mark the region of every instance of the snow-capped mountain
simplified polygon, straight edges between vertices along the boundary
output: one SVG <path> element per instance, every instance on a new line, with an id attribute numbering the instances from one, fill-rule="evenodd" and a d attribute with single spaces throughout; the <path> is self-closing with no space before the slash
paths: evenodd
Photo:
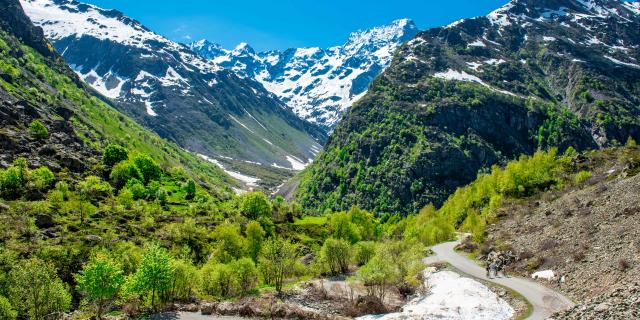
<path id="1" fill-rule="evenodd" d="M 387 25 L 357 32 L 351 34 L 346 44 L 325 49 L 316 47 L 290 49 L 282 51 L 255 52 L 247 43 L 242 43 L 232 50 L 228 50 L 206 40 L 191 43 L 190 48 L 201 56 L 214 62 L 217 66 L 234 71 L 237 75 L 254 79 L 259 82 L 270 92 L 276 95 L 291 108 L 301 118 L 331 130 L 337 123 L 345 110 L 366 93 L 369 83 L 383 70 L 388 66 L 395 50 L 403 43 L 416 35 L 418 30 L 414 23 L 406 18 Z"/>
<path id="2" fill-rule="evenodd" d="M 241 78 L 191 51 L 187 46 L 173 42 L 153 32 L 134 20 L 115 10 L 108 10 L 71 0 L 21 0 L 21 4 L 34 23 L 44 29 L 45 34 L 80 77 L 103 95 L 114 100 L 119 108 L 164 137 L 175 141 L 185 149 L 210 157 L 221 157 L 261 164 L 267 167 L 297 169 L 311 161 L 320 148 L 326 136 L 320 128 L 301 120 L 283 103 L 260 84 L 248 78 Z"/>

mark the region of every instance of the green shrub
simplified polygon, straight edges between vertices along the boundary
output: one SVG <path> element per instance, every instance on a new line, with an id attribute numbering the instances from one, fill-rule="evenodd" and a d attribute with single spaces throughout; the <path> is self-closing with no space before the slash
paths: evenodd
<path id="1" fill-rule="evenodd" d="M 123 274 L 120 266 L 105 255 L 100 254 L 90 259 L 88 263 L 84 265 L 82 270 L 75 277 L 79 291 L 85 295 L 85 299 L 96 307 L 96 316 L 100 319 L 111 301 L 115 300 L 116 297 L 124 280 Z"/>
<path id="2" fill-rule="evenodd" d="M 165 249 L 153 244 L 147 247 L 139 267 L 133 275 L 128 278 L 125 286 L 127 294 L 135 294 L 145 296 L 150 295 L 152 307 L 155 311 L 157 302 L 159 302 L 161 293 L 169 290 L 173 281 L 174 271 L 171 258 Z"/>
<path id="3" fill-rule="evenodd" d="M 55 180 L 55 176 L 49 168 L 45 167 L 40 167 L 40 168 L 33 170 L 29 173 L 28 184 L 29 188 L 43 191 L 51 187 Z"/>
<path id="4" fill-rule="evenodd" d="M 195 198 L 196 192 L 196 185 L 194 181 L 190 179 L 189 179 L 186 184 L 185 187 L 185 193 L 186 191 L 185 199 L 188 200 L 192 200 Z"/>
<path id="5" fill-rule="evenodd" d="M 15 320 L 17 317 L 17 311 L 14 310 L 11 304 L 8 299 L 3 296 L 0 296 L 0 319 L 9 320 Z"/>
<path id="6" fill-rule="evenodd" d="M 574 180 L 576 184 L 581 184 L 583 183 L 592 177 L 592 173 L 588 171 L 580 171 L 575 175 Z"/>
<path id="7" fill-rule="evenodd" d="M 128 150 L 121 146 L 114 144 L 109 144 L 105 149 L 103 154 L 102 161 L 105 166 L 111 167 L 119 163 L 128 159 Z"/>
<path id="8" fill-rule="evenodd" d="M 257 262 L 258 256 L 261 250 L 266 234 L 264 230 L 259 223 L 255 221 L 252 221 L 247 224 L 245 232 L 247 241 L 247 250 L 250 257 L 252 258 L 254 262 Z"/>
<path id="9" fill-rule="evenodd" d="M 254 261 L 249 258 L 242 258 L 235 261 L 230 264 L 231 270 L 233 270 L 233 275 L 237 283 L 239 291 L 240 296 L 245 296 L 246 294 L 254 289 L 258 282 L 258 273 Z"/>
<path id="10" fill-rule="evenodd" d="M 240 232 L 240 225 L 229 223 L 224 223 L 217 226 L 216 227 L 213 232 L 213 238 L 216 243 L 216 250 L 214 257 L 218 262 L 227 263 L 240 258 L 244 255 L 245 241 Z"/>
<path id="11" fill-rule="evenodd" d="M 127 182 L 125 189 L 127 189 L 132 193 L 134 201 L 135 200 L 145 199 L 147 193 L 146 189 L 143 184 L 139 180 L 135 179 L 132 179 Z"/>
<path id="12" fill-rule="evenodd" d="M 172 285 L 169 294 L 172 301 L 189 301 L 193 296 L 199 292 L 202 285 L 202 280 L 199 271 L 191 262 L 180 259 L 176 259 L 172 261 L 172 266 L 174 273 Z"/>
<path id="13" fill-rule="evenodd" d="M 295 274 L 295 268 L 297 257 L 297 246 L 287 240 L 271 238 L 264 243 L 259 258 L 259 268 L 262 274 L 265 283 L 274 285 L 278 293 L 282 292 L 282 287 L 286 279 Z"/>
<path id="14" fill-rule="evenodd" d="M 218 263 L 212 260 L 204 266 L 202 270 L 203 288 L 204 293 L 213 297 L 224 298 L 231 297 L 232 293 L 236 285 L 233 270 L 228 264 Z"/>
<path id="15" fill-rule="evenodd" d="M 29 134 L 35 139 L 36 139 L 40 140 L 48 138 L 49 134 L 49 131 L 39 119 L 36 119 L 30 123 L 29 128 L 28 126 Z"/>
<path id="16" fill-rule="evenodd" d="M 272 207 L 270 202 L 268 198 L 261 192 L 250 192 L 243 194 L 240 198 L 240 212 L 249 219 L 256 220 L 260 217 L 271 217 L 272 211 Z"/>
<path id="17" fill-rule="evenodd" d="M 11 302 L 19 312 L 21 316 L 27 316 L 31 319 L 44 319 L 48 315 L 68 311 L 71 305 L 71 297 L 64 284 L 58 277 L 53 265 L 36 258 L 32 258 L 21 262 L 12 269 L 9 275 L 9 294 Z"/>
<path id="18" fill-rule="evenodd" d="M 117 200 L 118 204 L 122 206 L 127 210 L 131 209 L 135 200 L 132 191 L 126 188 L 122 189 L 121 189 L 118 195 Z"/>
<path id="19" fill-rule="evenodd" d="M 24 188 L 24 181 L 21 176 L 19 168 L 14 167 L 10 167 L 6 170 L 2 171 L 0 169 L 0 195 L 4 198 L 10 199 L 14 199 L 20 196 Z"/>
<path id="20" fill-rule="evenodd" d="M 142 174 L 136 165 L 131 161 L 121 161 L 114 166 L 112 170 L 110 175 L 110 179 L 116 188 L 116 189 L 120 189 L 126 185 L 130 180 L 135 179 L 139 181 L 143 181 L 143 177 Z"/>
<path id="21" fill-rule="evenodd" d="M 376 243 L 372 241 L 363 241 L 355 244 L 353 248 L 353 258 L 354 262 L 359 266 L 366 264 L 375 254 L 376 247 Z"/>
<path id="22" fill-rule="evenodd" d="M 333 275 L 344 274 L 349 271 L 349 262 L 351 259 L 351 250 L 350 245 L 346 240 L 329 238 L 324 243 L 321 249 L 320 255 L 322 260 L 326 264 Z"/>
<path id="23" fill-rule="evenodd" d="M 351 217 L 348 213 L 344 212 L 340 212 L 332 215 L 329 220 L 329 231 L 333 237 L 337 239 L 341 239 L 354 243 L 358 242 L 361 238 L 359 231 L 356 225 L 351 222 Z"/>
<path id="24" fill-rule="evenodd" d="M 138 154 L 133 158 L 133 162 L 140 171 L 142 175 L 144 184 L 146 185 L 152 181 L 160 179 L 162 172 L 160 167 L 149 155 L 143 154 Z"/>
<path id="25" fill-rule="evenodd" d="M 112 189 L 110 185 L 106 182 L 96 176 L 88 176 L 82 181 L 77 184 L 76 189 L 84 200 L 96 202 L 100 200 L 112 196 Z"/>

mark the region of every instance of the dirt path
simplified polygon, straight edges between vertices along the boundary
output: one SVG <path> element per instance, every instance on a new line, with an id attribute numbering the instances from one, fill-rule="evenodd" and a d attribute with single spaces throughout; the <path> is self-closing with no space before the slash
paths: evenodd
<path id="1" fill-rule="evenodd" d="M 425 263 L 444 262 L 450 263 L 454 267 L 462 272 L 479 279 L 495 283 L 511 289 L 519 293 L 532 305 L 533 309 L 531 314 L 528 319 L 536 320 L 548 318 L 556 312 L 567 309 L 575 305 L 573 302 L 563 295 L 536 282 L 527 279 L 515 277 L 501 278 L 488 278 L 484 269 L 468 258 L 454 251 L 454 247 L 459 243 L 458 241 L 445 243 L 432 247 L 434 255 L 425 259 Z"/>

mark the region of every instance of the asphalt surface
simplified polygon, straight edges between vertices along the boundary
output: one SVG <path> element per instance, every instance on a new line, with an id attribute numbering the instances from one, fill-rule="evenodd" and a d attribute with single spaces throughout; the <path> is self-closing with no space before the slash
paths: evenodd
<path id="1" fill-rule="evenodd" d="M 425 259 L 426 263 L 443 262 L 447 262 L 460 271 L 472 277 L 497 284 L 511 289 L 522 295 L 532 306 L 532 312 L 527 319 L 535 320 L 546 319 L 556 312 L 571 308 L 574 304 L 570 299 L 560 293 L 532 280 L 516 277 L 487 278 L 485 269 L 484 269 L 468 258 L 456 252 L 454 249 L 459 242 L 449 242 L 437 245 L 432 248 L 434 255 Z"/>

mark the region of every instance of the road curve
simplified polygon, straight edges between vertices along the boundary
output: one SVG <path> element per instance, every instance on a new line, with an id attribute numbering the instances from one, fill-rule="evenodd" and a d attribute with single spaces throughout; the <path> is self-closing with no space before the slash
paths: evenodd
<path id="1" fill-rule="evenodd" d="M 459 241 L 442 243 L 431 248 L 435 254 L 425 259 L 425 263 L 443 262 L 447 262 L 460 271 L 473 277 L 498 284 L 502 286 L 507 287 L 521 294 L 532 306 L 532 312 L 527 319 L 535 320 L 546 319 L 556 312 L 571 308 L 574 304 L 571 300 L 561 294 L 538 283 L 531 280 L 517 277 L 499 278 L 488 279 L 485 269 L 479 266 L 473 261 L 453 250 Z"/>

